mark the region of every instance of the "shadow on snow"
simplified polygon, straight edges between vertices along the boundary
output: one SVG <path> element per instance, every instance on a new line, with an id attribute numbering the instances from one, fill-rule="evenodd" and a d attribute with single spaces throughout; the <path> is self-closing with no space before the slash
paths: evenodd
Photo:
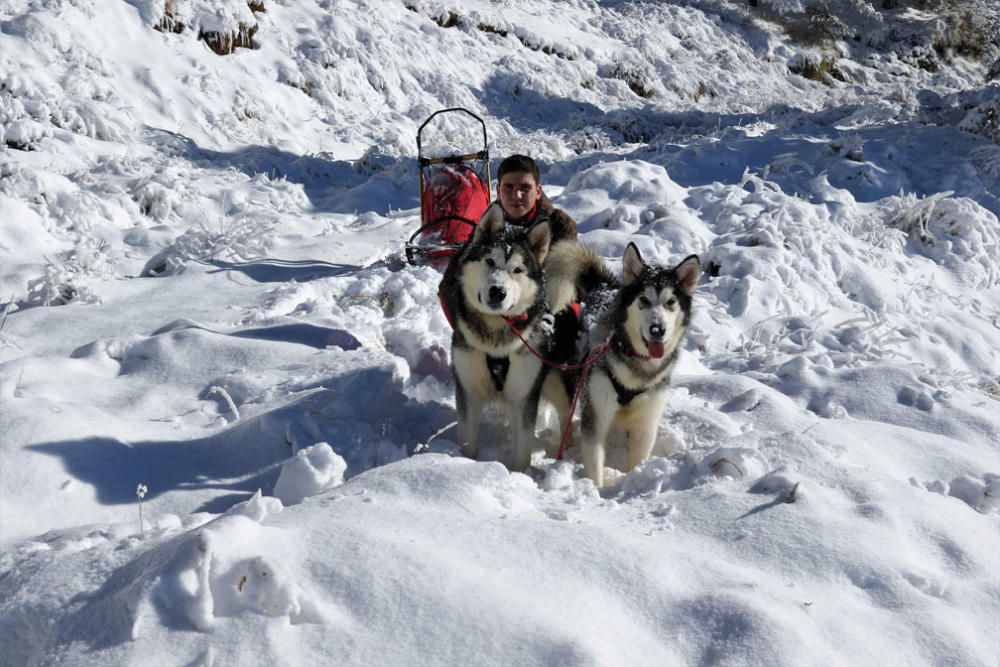
<path id="1" fill-rule="evenodd" d="M 301 185 L 315 212 L 349 214 L 371 211 L 384 216 L 391 210 L 418 207 L 417 168 L 415 160 L 382 157 L 370 164 L 363 160 L 355 161 L 336 160 L 320 155 L 297 155 L 273 146 L 249 146 L 232 151 L 218 151 L 200 147 L 190 138 L 181 134 L 158 128 L 150 128 L 151 143 L 202 168 L 220 170 L 233 169 L 252 177 L 262 175 L 272 179 L 283 179 Z M 400 182 L 413 182 L 413 187 L 401 187 Z"/>
<path id="2" fill-rule="evenodd" d="M 147 500 L 174 491 L 205 491 L 196 495 L 201 505 L 188 511 L 222 512 L 260 489 L 270 494 L 283 464 L 296 450 L 326 441 L 348 464 L 347 477 L 408 456 L 420 445 L 454 419 L 453 409 L 446 405 L 413 401 L 402 392 L 402 383 L 388 367 L 362 369 L 302 387 L 292 402 L 284 406 L 237 422 L 206 437 L 187 440 L 127 442 L 109 438 L 95 437 L 33 445 L 28 448 L 61 459 L 68 473 L 94 487 L 99 503 L 110 505 L 135 503 L 135 485 L 141 482 L 148 486 Z"/>
<path id="3" fill-rule="evenodd" d="M 546 182 L 564 185 L 578 172 L 603 161 L 642 160 L 665 167 L 673 180 L 684 188 L 714 183 L 737 184 L 746 172 L 763 173 L 789 193 L 799 194 L 808 177 L 826 175 L 831 185 L 847 190 L 861 203 L 903 193 L 925 196 L 945 190 L 973 199 L 1000 216 L 1000 199 L 989 174 L 970 173 L 967 156 L 976 148 L 993 145 L 984 137 L 957 130 L 959 118 L 950 112 L 946 102 L 928 90 L 918 93 L 920 107 L 906 118 L 884 117 L 886 110 L 863 104 L 850 104 L 812 112 L 781 104 L 756 113 L 723 113 L 699 110 L 670 112 L 649 104 L 636 108 L 604 111 L 593 104 L 565 97 L 550 96 L 525 86 L 522 80 L 509 74 L 496 74 L 477 93 L 482 105 L 523 133 L 543 131 L 558 135 L 581 157 L 542 165 Z M 251 176 L 262 174 L 300 184 L 316 211 L 347 214 L 369 211 L 385 216 L 390 210 L 418 207 L 416 160 L 383 156 L 351 162 L 314 155 L 296 155 L 275 147 L 251 146 L 227 153 L 198 147 L 189 137 L 155 129 L 155 143 L 205 168 L 234 169 Z M 933 160 L 922 160 L 928 150 L 947 152 Z M 949 167 L 948 155 L 954 155 L 954 169 Z"/>

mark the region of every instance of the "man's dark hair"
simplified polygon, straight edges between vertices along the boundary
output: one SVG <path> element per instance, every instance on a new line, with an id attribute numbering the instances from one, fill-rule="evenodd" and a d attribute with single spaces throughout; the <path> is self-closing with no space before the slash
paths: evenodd
<path id="1" fill-rule="evenodd" d="M 498 167 L 497 176 L 498 182 L 502 180 L 503 176 L 508 173 L 521 172 L 529 172 L 534 178 L 536 185 L 541 185 L 539 168 L 535 160 L 530 157 L 523 155 L 515 154 L 509 156 L 502 161 Z"/>

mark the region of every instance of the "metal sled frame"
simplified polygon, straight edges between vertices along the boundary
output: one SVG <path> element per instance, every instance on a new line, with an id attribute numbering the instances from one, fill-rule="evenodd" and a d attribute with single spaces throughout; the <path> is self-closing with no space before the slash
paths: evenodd
<path id="1" fill-rule="evenodd" d="M 481 117 L 465 108 L 454 107 L 440 110 L 430 115 L 419 127 L 417 137 L 419 172 L 419 187 L 421 207 L 420 220 L 424 220 L 424 188 L 430 176 L 430 167 L 442 164 L 461 164 L 481 162 L 485 165 L 485 170 L 487 193 L 492 193 L 492 183 L 488 149 L 488 140 L 485 122 Z M 436 117 L 442 114 L 454 112 L 464 113 L 477 120 L 482 129 L 483 149 L 477 152 L 465 154 L 430 158 L 423 155 L 422 134 L 427 125 Z M 452 220 L 456 220 L 475 228 L 479 220 L 470 220 L 461 216 L 442 216 L 423 225 L 411 236 L 405 246 L 405 254 L 408 262 L 415 266 L 428 256 L 446 256 L 457 251 L 463 244 L 450 244 L 446 243 L 426 244 L 417 243 L 417 239 L 428 230 Z M 472 168 L 480 176 L 483 170 Z"/>

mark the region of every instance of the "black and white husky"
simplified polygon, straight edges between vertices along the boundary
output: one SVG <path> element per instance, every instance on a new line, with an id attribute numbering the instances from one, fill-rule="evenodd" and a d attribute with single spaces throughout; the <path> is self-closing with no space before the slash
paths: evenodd
<path id="1" fill-rule="evenodd" d="M 669 380 L 691 313 L 692 296 L 700 275 L 699 258 L 693 254 L 672 268 L 644 263 L 636 245 L 630 243 L 624 253 L 622 278 L 618 281 L 596 253 L 576 242 L 560 242 L 553 246 L 546 267 L 550 302 L 555 310 L 575 299 L 581 299 L 581 316 L 584 333 L 579 359 L 584 359 L 597 345 L 608 344 L 607 352 L 591 367 L 580 396 L 581 449 L 585 473 L 598 487 L 603 485 L 607 434 L 613 425 L 628 435 L 628 471 L 648 458 L 654 443 L 659 420 L 669 399 Z"/>
<path id="2" fill-rule="evenodd" d="M 480 420 L 485 406 L 494 401 L 502 404 L 510 419 L 514 450 L 508 467 L 519 471 L 528 468 L 534 443 L 534 429 L 540 400 L 543 396 L 553 404 L 561 417 L 568 418 L 568 396 L 562 377 L 525 346 L 522 338 L 543 358 L 554 363 L 560 361 L 546 299 L 542 266 L 549 251 L 551 232 L 546 222 L 529 229 L 505 222 L 498 206 L 489 209 L 468 243 L 450 262 L 441 286 L 441 296 L 454 324 L 452 344 L 452 366 L 455 380 L 460 444 L 465 455 L 475 459 L 478 454 Z M 573 350 L 562 350 L 562 357 L 571 357 Z"/>

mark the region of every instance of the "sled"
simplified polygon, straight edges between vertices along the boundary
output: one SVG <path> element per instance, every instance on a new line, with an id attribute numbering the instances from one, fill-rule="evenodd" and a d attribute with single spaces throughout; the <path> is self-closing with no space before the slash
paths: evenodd
<path id="1" fill-rule="evenodd" d="M 440 110 L 428 117 L 418 129 L 417 138 L 420 185 L 421 227 L 413 233 L 405 246 L 405 255 L 410 265 L 445 262 L 460 249 L 469 238 L 491 201 L 491 178 L 486 129 L 483 119 L 467 109 L 456 107 Z M 442 114 L 459 114 L 466 114 L 477 121 L 482 131 L 482 148 L 476 152 L 431 156 L 426 155 L 423 134 L 429 123 Z"/>

